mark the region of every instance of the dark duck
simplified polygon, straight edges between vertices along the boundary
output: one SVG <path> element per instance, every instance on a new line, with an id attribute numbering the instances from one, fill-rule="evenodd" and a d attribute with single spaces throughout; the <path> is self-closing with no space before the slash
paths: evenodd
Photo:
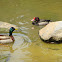
<path id="1" fill-rule="evenodd" d="M 46 25 L 50 22 L 52 21 L 50 20 L 39 19 L 39 17 L 35 17 L 31 20 L 33 25 L 38 25 L 38 26 L 42 25 Z"/>
<path id="2" fill-rule="evenodd" d="M 9 30 L 9 35 L 0 35 L 0 44 L 5 43 L 9 43 L 14 42 L 14 38 L 12 34 L 14 30 L 18 30 L 13 27 L 12 26 Z"/>

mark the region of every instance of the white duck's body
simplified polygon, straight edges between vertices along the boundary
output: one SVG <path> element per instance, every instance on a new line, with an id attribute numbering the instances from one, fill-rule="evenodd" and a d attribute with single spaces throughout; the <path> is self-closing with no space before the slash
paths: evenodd
<path id="1" fill-rule="evenodd" d="M 38 25 L 41 26 L 46 25 L 50 22 L 39 22 Z"/>
<path id="2" fill-rule="evenodd" d="M 9 35 L 0 35 L 0 44 L 5 43 L 9 43 L 14 42 L 14 37 L 12 36 L 12 32 L 17 29 L 13 28 L 15 27 L 11 27 L 9 31 Z"/>
<path id="3" fill-rule="evenodd" d="M 14 37 L 13 36 L 1 35 L 0 36 L 0 43 L 9 43 L 14 42 Z"/>

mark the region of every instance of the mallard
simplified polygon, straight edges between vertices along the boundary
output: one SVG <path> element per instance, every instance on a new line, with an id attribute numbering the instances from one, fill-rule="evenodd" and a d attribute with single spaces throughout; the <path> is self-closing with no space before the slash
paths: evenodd
<path id="1" fill-rule="evenodd" d="M 18 30 L 13 27 L 12 26 L 9 30 L 9 35 L 0 35 L 0 43 L 9 43 L 14 42 L 14 38 L 12 34 L 13 31 L 16 30 Z"/>
<path id="2" fill-rule="evenodd" d="M 46 25 L 50 22 L 52 21 L 50 20 L 39 19 L 39 17 L 35 17 L 30 21 L 34 21 L 31 23 L 34 25 L 39 25 L 37 26 L 42 25 Z"/>

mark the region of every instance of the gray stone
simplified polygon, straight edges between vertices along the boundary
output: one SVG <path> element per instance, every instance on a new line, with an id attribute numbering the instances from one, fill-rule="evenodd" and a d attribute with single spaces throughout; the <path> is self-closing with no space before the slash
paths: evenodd
<path id="1" fill-rule="evenodd" d="M 47 40 L 50 41 L 62 41 L 62 21 L 59 21 L 55 22 L 51 22 L 43 28 L 39 30 L 39 35 L 41 38 L 42 39 L 45 41 Z"/>

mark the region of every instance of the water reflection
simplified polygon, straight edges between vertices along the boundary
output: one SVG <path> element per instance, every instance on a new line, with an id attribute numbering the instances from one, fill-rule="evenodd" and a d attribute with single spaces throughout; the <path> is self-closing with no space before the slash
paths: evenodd
<path id="1" fill-rule="evenodd" d="M 14 51 L 12 48 L 13 43 L 9 44 L 6 44 L 0 45 L 0 62 L 4 62 L 8 61 L 11 56 L 11 53 L 15 52 Z"/>

